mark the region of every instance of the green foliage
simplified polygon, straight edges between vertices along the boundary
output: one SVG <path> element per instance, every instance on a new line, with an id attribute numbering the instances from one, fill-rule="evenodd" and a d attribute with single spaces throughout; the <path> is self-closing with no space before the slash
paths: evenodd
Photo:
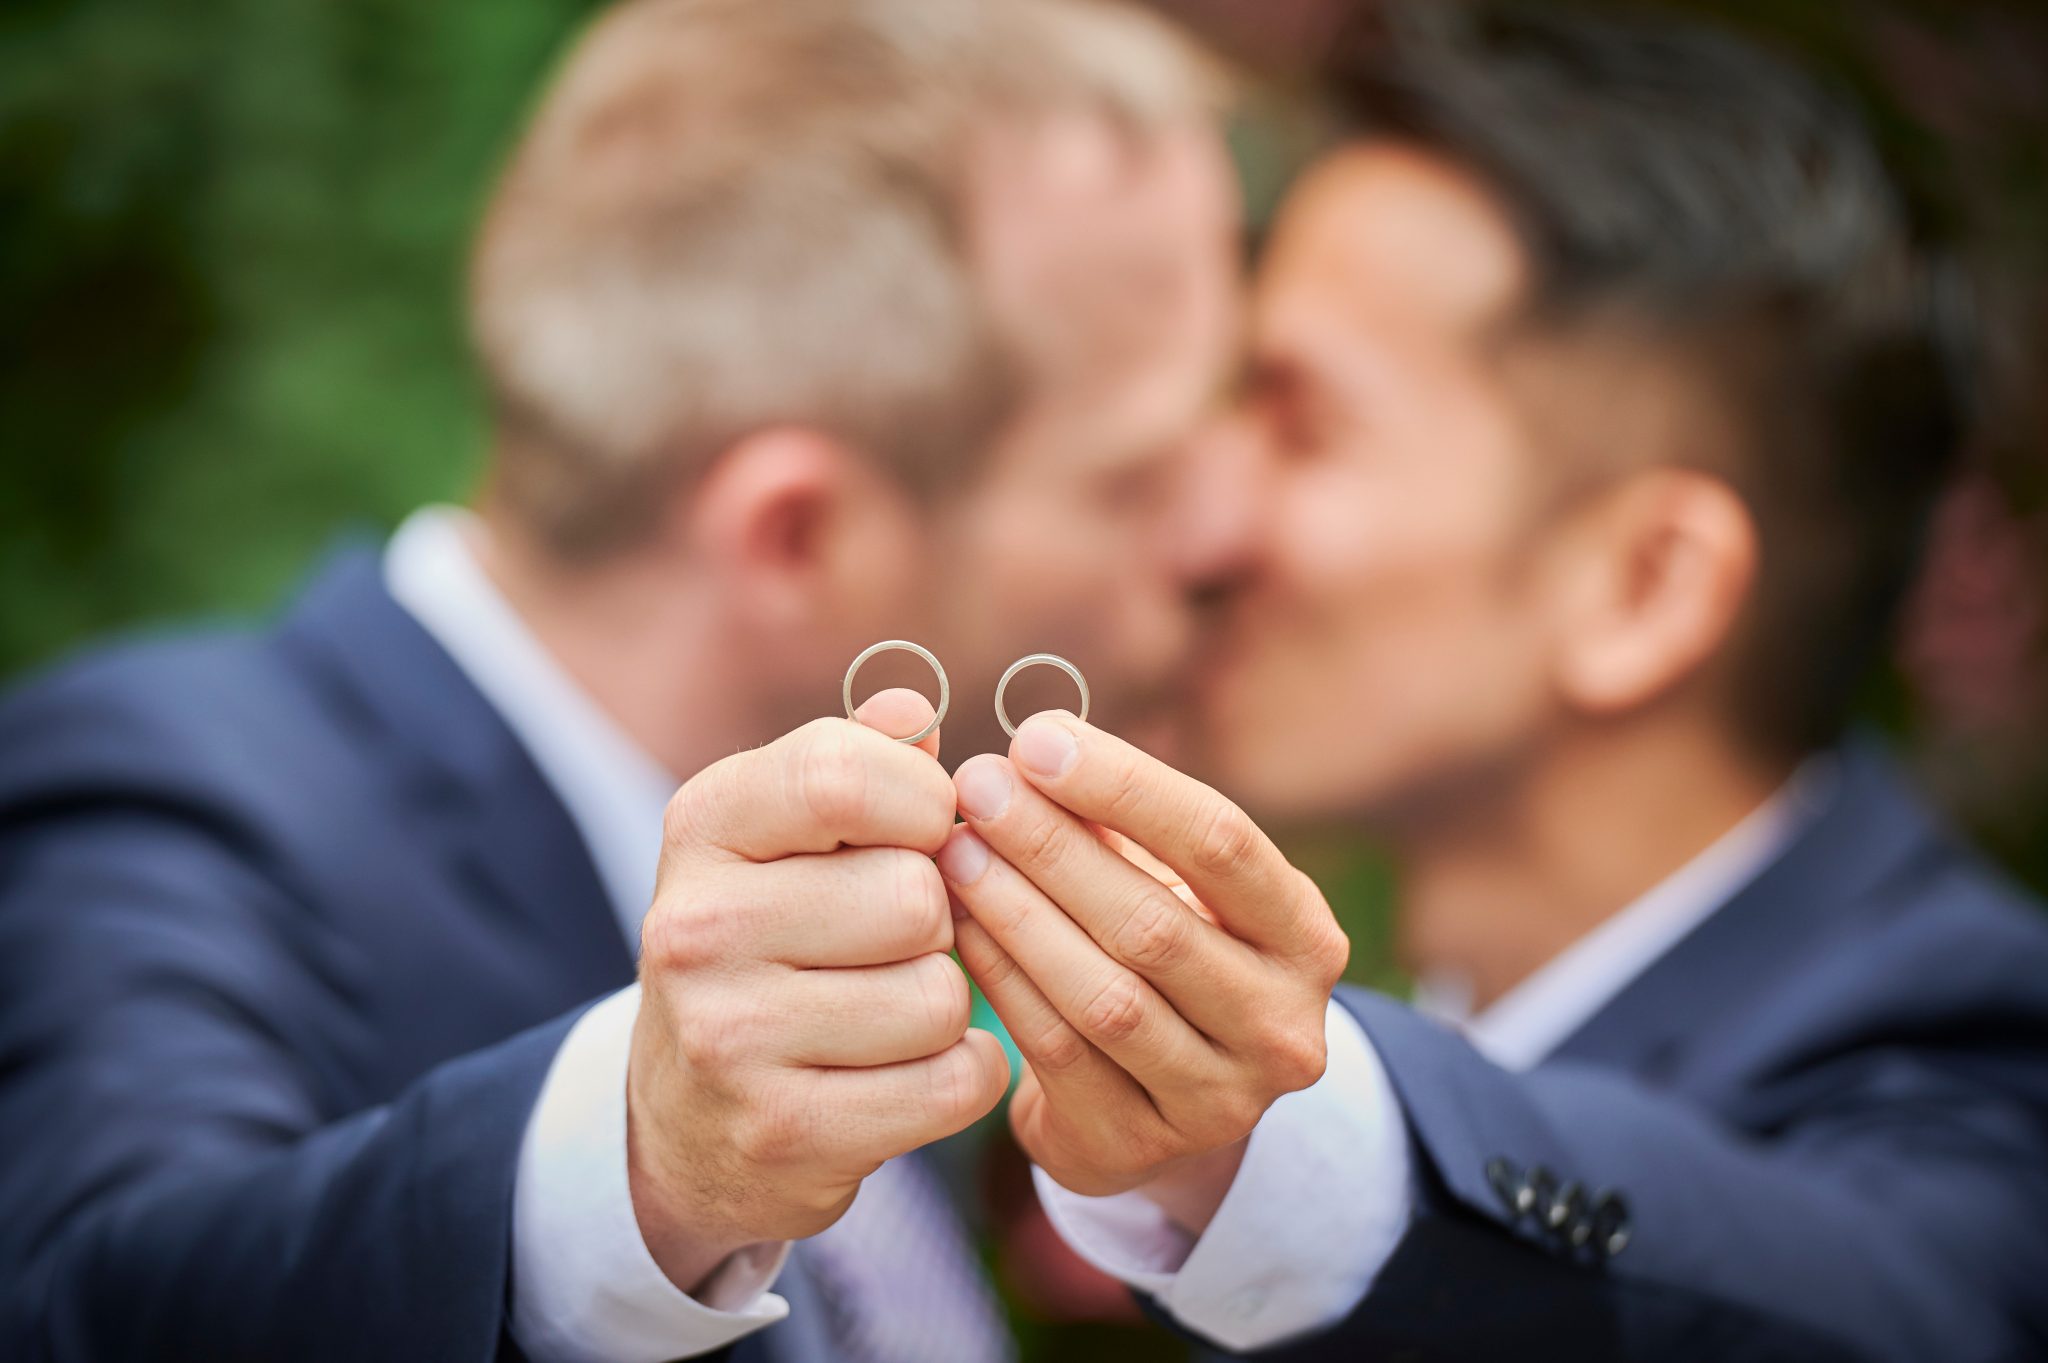
<path id="1" fill-rule="evenodd" d="M 462 258 L 493 168 L 552 55 L 597 0 L 12 0 L 0 10 L 0 677 L 111 625 L 271 603 L 340 527 L 383 527 L 419 501 L 460 496 L 475 472 L 480 411 L 460 332 Z M 1716 14 L 1797 50 L 1874 96 L 1886 86 L 1878 37 L 1901 47 L 1888 15 L 1961 32 L 1947 68 L 1920 56 L 1933 102 L 1974 135 L 1935 143 L 1917 121 L 1873 98 L 1900 158 L 1927 174 L 1998 190 L 1973 194 L 1944 183 L 1937 199 L 1995 205 L 1978 214 L 2033 242 L 2048 219 L 2037 122 L 2006 118 L 1971 75 L 2014 46 L 1984 17 L 1998 7 L 1897 0 L 1877 8 L 1848 0 L 1635 0 Z M 1298 116 L 1279 106 L 1257 108 L 1236 137 L 1255 202 L 1269 205 L 1306 141 Z M 1256 25 L 1257 5 L 1200 5 Z"/>
<path id="2" fill-rule="evenodd" d="M 581 0 L 352 0 L 347 4 L 292 0 L 17 3 L 0 15 L 0 482 L 0 673 L 42 657 L 95 630 L 135 619 L 268 604 L 341 525 L 386 525 L 414 504 L 463 492 L 479 443 L 478 405 L 463 353 L 460 304 L 463 254 L 497 157 L 552 53 L 591 5 Z"/>

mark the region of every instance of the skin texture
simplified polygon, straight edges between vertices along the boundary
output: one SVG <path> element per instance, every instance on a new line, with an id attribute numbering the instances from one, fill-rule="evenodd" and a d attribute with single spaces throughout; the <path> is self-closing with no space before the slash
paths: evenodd
<path id="1" fill-rule="evenodd" d="M 669 805 L 656 899 L 642 927 L 643 1000 L 635 1028 L 629 1083 L 629 1163 L 634 1200 L 650 1248 L 673 1280 L 694 1284 L 734 1250 L 755 1241 L 801 1238 L 832 1224 L 851 1202 L 863 1178 L 891 1156 L 955 1132 L 990 1111 L 1006 1090 L 1009 1065 L 993 1036 L 970 1030 L 967 981 L 951 958 L 952 922 L 932 857 L 954 822 L 953 788 L 937 761 L 937 732 L 915 747 L 894 742 L 884 732 L 914 733 L 933 713 L 915 693 L 892 690 L 863 706 L 860 723 L 828 718 L 709 767 L 683 786 Z"/>
<path id="2" fill-rule="evenodd" d="M 1253 303 L 1247 402 L 1230 418 L 1260 513 L 1257 547 L 1223 618 L 1202 686 L 1205 771 L 1263 817 L 1334 822 L 1375 831 L 1400 860 L 1399 947 L 1410 971 L 1456 976 L 1482 1007 L 1701 850 L 1781 785 L 1791 765 L 1745 744 L 1728 698 L 1727 661 L 1757 579 L 1756 533 L 1748 508 L 1719 477 L 1721 415 L 1680 360 L 1624 332 L 1561 335 L 1519 326 L 1530 268 L 1507 216 L 1484 185 L 1450 162 L 1395 142 L 1363 142 L 1331 155 L 1300 184 L 1278 222 Z"/>
<path id="3" fill-rule="evenodd" d="M 1543 679 L 1543 621 L 1529 576 L 1528 513 L 1537 469 L 1516 415 L 1483 353 L 1483 342 L 1525 285 L 1519 246 L 1478 185 L 1409 153 L 1373 151 L 1344 153 L 1312 174 L 1285 208 L 1264 264 L 1254 314 L 1246 437 L 1258 447 L 1266 522 L 1256 574 L 1232 613 L 1208 674 L 1206 715 L 1215 769 L 1238 796 L 1275 812 L 1372 812 L 1445 782 L 1483 779 L 1485 765 L 1552 702 Z M 1332 722 L 1333 711 L 1370 722 Z"/>
<path id="4" fill-rule="evenodd" d="M 1320 892 L 1237 807 L 1213 790 L 1100 729 L 1057 712 L 1035 716 L 1021 727 L 1008 757 L 984 755 L 962 765 L 955 777 L 963 819 L 937 861 L 961 916 L 955 932 L 961 960 L 1009 1027 L 1029 1067 L 1010 1108 L 1012 1128 L 1031 1157 L 1062 1185 L 1092 1196 L 1141 1187 L 1183 1224 L 1196 1231 L 1208 1223 L 1241 1159 L 1245 1139 L 1275 1097 L 1314 1083 L 1325 1066 L 1325 1009 L 1350 949 Z"/>
<path id="5" fill-rule="evenodd" d="M 651 751 L 682 776 L 743 744 L 762 743 L 834 707 L 846 662 L 877 638 L 913 638 L 940 654 L 963 703 L 947 718 L 955 755 L 1000 749 L 1006 741 L 987 702 L 1004 667 L 1024 652 L 1055 651 L 1083 662 L 1101 719 L 1162 752 L 1176 742 L 1199 617 L 1195 602 L 1209 583 L 1230 579 L 1249 546 L 1250 509 L 1222 477 L 1201 431 L 1227 381 L 1238 329 L 1238 211 L 1227 159 L 1213 132 L 1191 129 L 1135 143 L 1107 123 L 1013 131 L 991 148 L 987 183 L 973 195 L 976 263 L 990 279 L 991 305 L 1017 337 L 1027 383 L 1020 407 L 969 476 L 931 498 L 915 497 L 859 451 L 803 428 L 761 430 L 738 442 L 699 480 L 677 493 L 658 539 L 618 558 L 583 566 L 560 564 L 486 499 L 492 573 L 572 672 Z M 862 674 L 863 689 L 910 686 L 935 695 L 922 664 L 903 656 L 876 659 Z M 1016 713 L 1074 698 L 1051 676 L 1019 682 Z"/>
<path id="6" fill-rule="evenodd" d="M 1237 191 L 1216 141 L 1187 135 L 1141 144 L 1078 121 L 1042 130 L 1024 147 L 1000 138 L 984 153 L 976 250 L 989 283 L 992 308 L 1015 338 L 1035 393 L 974 481 L 937 510 L 940 595 L 935 626 L 957 685 L 977 700 L 954 726 L 957 755 L 1000 749 L 1007 743 L 987 701 L 1003 668 L 1024 652 L 1051 651 L 1083 662 L 1094 697 L 1093 715 L 1155 752 L 1174 751 L 1197 623 L 1190 590 L 1230 575 L 1247 547 L 1249 518 L 1227 504 L 1195 435 L 1224 385 L 1239 325 Z M 1017 715 L 1051 704 L 1076 705 L 1068 684 L 1046 673 L 1019 681 Z"/>
<path id="7" fill-rule="evenodd" d="M 1623 335 L 1547 335 L 1516 328 L 1529 270 L 1509 220 L 1483 186 L 1456 167 L 1395 143 L 1367 143 L 1335 154 L 1310 174 L 1281 214 L 1253 306 L 1247 398 L 1208 437 L 1258 524 L 1203 669 L 1205 771 L 1268 817 L 1333 819 L 1377 829 L 1403 859 L 1402 945 L 1411 968 L 1456 973 L 1482 1006 L 1708 845 L 1783 782 L 1786 766 L 1753 756 L 1735 736 L 1721 672 L 1755 576 L 1755 531 L 1743 502 L 1713 473 L 1717 422 L 1681 365 Z M 1139 1188 L 1196 1233 L 1228 1192 L 1248 1132 L 1274 1097 L 1320 1073 L 1324 1006 L 1345 954 L 1327 909 L 1251 822 L 1218 794 L 1086 727 L 1042 716 L 1023 728 L 1008 758 L 976 757 L 955 774 L 966 824 L 939 859 L 964 918 L 955 932 L 962 960 L 1010 1025 L 1032 1067 L 1010 1111 L 1020 1142 L 1055 1178 L 1082 1193 Z M 1055 733 L 1074 735 L 1083 755 L 1063 777 L 1041 759 Z M 1121 864 L 1094 827 L 1136 844 L 1152 874 Z"/>
<path id="8" fill-rule="evenodd" d="M 866 1172 L 980 1117 L 1001 1097 L 1006 1071 L 993 1038 L 966 1030 L 967 985 L 950 959 L 953 923 L 932 861 L 954 819 L 954 794 L 931 738 L 919 753 L 830 714 L 848 661 L 878 638 L 915 638 L 943 658 L 957 699 L 945 733 L 958 754 L 1002 743 L 989 701 L 1002 668 L 1026 651 L 1067 652 L 1086 667 L 1099 713 L 1145 741 L 1167 747 L 1206 584 L 1230 577 L 1248 545 L 1246 505 L 1218 479 L 1198 431 L 1223 384 L 1237 325 L 1237 208 L 1226 157 L 1213 131 L 1195 127 L 1138 141 L 1104 121 L 1011 127 L 992 139 L 970 204 L 971 254 L 1027 369 L 1022 407 L 972 471 L 936 496 L 916 497 L 863 452 L 810 428 L 753 431 L 671 498 L 649 543 L 597 563 L 562 563 L 486 494 L 476 550 L 486 569 L 558 660 L 637 742 L 687 781 L 672 810 L 642 957 L 643 1003 L 628 1074 L 629 1138 L 634 1209 L 656 1262 L 687 1291 L 740 1245 L 813 1234 L 843 1213 Z M 931 708 L 890 685 L 932 686 L 920 662 L 892 654 L 863 669 L 864 717 L 894 733 L 914 733 Z M 1051 674 L 1013 691 L 1013 714 L 1037 708 Z"/>
<path id="9" fill-rule="evenodd" d="M 856 460 L 807 432 L 765 432 L 745 444 L 678 511 L 686 572 L 669 600 L 681 637 L 718 640 L 739 674 L 721 697 L 763 723 L 780 701 L 778 677 L 824 675 L 871 638 L 927 628 L 966 696 L 1023 645 L 995 646 L 991 624 L 1121 621 L 1120 641 L 1104 639 L 1107 708 L 1146 692 L 1147 656 L 1179 660 L 1194 640 L 1193 600 L 1220 583 L 1238 587 L 1205 689 L 1205 729 L 1225 784 L 1283 810 L 1362 815 L 1387 829 L 1410 860 L 1407 943 L 1416 960 L 1460 967 L 1489 998 L 1712 840 L 1783 777 L 1728 745 L 1712 663 L 1734 626 L 1753 571 L 1753 538 L 1739 502 L 1711 475 L 1629 455 L 1680 427 L 1685 393 L 1649 372 L 1617 391 L 1613 353 L 1497 344 L 1523 283 L 1514 238 L 1486 193 L 1456 171 L 1394 147 L 1340 156 L 1308 183 L 1282 223 L 1256 315 L 1252 401 L 1198 439 L 1182 430 L 1160 498 L 1100 497 L 1152 447 L 1108 412 L 1199 412 L 1197 348 L 1143 347 L 1117 402 L 1082 403 L 1098 371 L 1047 364 L 1045 396 L 939 522 L 980 532 L 961 544 Z M 837 828 L 820 812 L 785 848 L 840 862 L 848 895 L 877 898 L 852 867 L 864 839 L 939 858 L 958 912 L 953 941 L 1030 1062 L 1010 1118 L 1027 1152 L 1065 1185 L 1088 1193 L 1140 1188 L 1192 1231 L 1204 1228 L 1234 1176 L 1246 1136 L 1274 1098 L 1321 1074 L 1324 1008 L 1347 951 L 1326 904 L 1233 804 L 1133 744 L 1076 722 L 1040 717 L 1000 756 L 967 761 L 953 782 L 968 828 L 945 839 Z M 734 1243 L 829 1225 L 865 1168 L 935 1133 L 840 1123 L 874 1142 L 848 1152 L 787 1121 L 794 1101 L 726 1072 L 722 1024 L 675 1021 L 707 959 L 654 946 L 646 975 L 659 1008 L 635 1048 L 635 1189 L 650 1243 L 679 1282 Z M 1534 393 L 1568 380 L 1611 393 L 1604 422 L 1630 449 L 1602 451 L 1591 487 L 1579 487 Z M 791 778 L 770 760 L 742 762 L 720 804 L 772 811 Z M 771 969 L 726 999 L 717 1016 L 776 1016 Z M 917 1012 L 932 984 L 903 974 L 879 988 L 871 1009 Z M 1055 138 L 1040 201 L 1078 218 Z M 757 1036 L 745 1054 L 801 1075 L 801 1045 Z M 1058 297 L 1051 252 L 1038 273 L 1013 258 L 1026 297 Z M 940 1031 L 912 1038 L 932 1061 L 977 1044 Z M 720 941 L 718 960 L 774 959 L 764 942 Z M 716 867 L 732 849 L 713 842 L 680 864 Z"/>

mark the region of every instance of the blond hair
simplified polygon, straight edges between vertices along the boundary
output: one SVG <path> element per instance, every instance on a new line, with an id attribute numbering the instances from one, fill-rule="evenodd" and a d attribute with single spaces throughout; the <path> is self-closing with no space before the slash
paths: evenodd
<path id="1" fill-rule="evenodd" d="M 573 49 L 514 154 L 485 219 L 472 266 L 470 323 L 496 418 L 493 498 L 559 554 L 585 557 L 630 543 L 647 531 L 665 497 L 748 433 L 787 424 L 827 431 L 922 487 L 973 461 L 1011 410 L 1019 380 L 976 290 L 962 251 L 964 164 L 974 132 L 995 117 L 1090 108 L 1145 127 L 1208 114 L 1219 90 L 1213 72 L 1160 19 L 1100 0 L 628 0 L 600 18 Z"/>

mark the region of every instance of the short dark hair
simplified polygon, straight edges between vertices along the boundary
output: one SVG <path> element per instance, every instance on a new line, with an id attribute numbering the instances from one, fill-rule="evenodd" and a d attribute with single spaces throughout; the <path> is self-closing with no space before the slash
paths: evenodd
<path id="1" fill-rule="evenodd" d="M 1350 133 L 1401 140 L 1468 170 L 1492 190 L 1523 241 L 1533 280 L 1520 320 L 1543 331 L 1616 322 L 1681 358 L 1704 380 L 1733 436 L 1723 475 L 1750 507 L 1760 539 L 1761 575 L 1732 657 L 1739 722 L 1768 751 L 1799 754 L 1839 737 L 1916 569 L 1929 511 L 1958 462 L 1965 428 L 1953 276 L 1911 226 L 1905 203 L 1855 112 L 1789 63 L 1729 35 L 1673 19 L 1560 6 L 1426 0 L 1389 6 L 1338 44 L 1333 85 Z"/>

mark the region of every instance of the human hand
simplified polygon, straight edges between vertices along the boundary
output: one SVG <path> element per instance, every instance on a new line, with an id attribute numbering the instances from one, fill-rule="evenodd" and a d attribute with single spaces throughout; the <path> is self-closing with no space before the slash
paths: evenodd
<path id="1" fill-rule="evenodd" d="M 1068 714 L 1036 715 L 1020 727 L 1007 758 L 985 754 L 964 764 L 954 778 L 966 824 L 955 829 L 937 861 L 964 917 L 954 925 L 959 957 L 1005 1023 L 1029 1066 L 1010 1108 L 1011 1123 L 1025 1151 L 1061 1185 L 1090 1196 L 1141 1188 L 1191 1233 L 1204 1229 L 1234 1178 L 1248 1135 L 1277 1096 L 1312 1084 L 1324 1070 L 1327 1002 L 1348 958 L 1348 943 L 1323 897 L 1239 808 L 1209 788 Z"/>
<path id="2" fill-rule="evenodd" d="M 657 890 L 642 933 L 642 996 L 628 1069 L 628 1140 L 632 1198 L 644 1240 L 669 1278 L 688 1291 L 738 1247 L 813 1235 L 840 1217 L 865 1177 L 886 1160 L 962 1129 L 992 1109 L 1007 1088 L 1008 1064 L 995 1037 L 968 1029 L 971 994 L 950 956 L 953 925 L 932 856 L 944 843 L 954 819 L 954 787 L 937 762 L 938 733 L 913 748 L 885 735 L 915 733 L 933 713 L 917 693 L 893 690 L 870 699 L 854 721 L 822 718 L 762 748 L 719 761 L 686 784 L 668 805 Z"/>

